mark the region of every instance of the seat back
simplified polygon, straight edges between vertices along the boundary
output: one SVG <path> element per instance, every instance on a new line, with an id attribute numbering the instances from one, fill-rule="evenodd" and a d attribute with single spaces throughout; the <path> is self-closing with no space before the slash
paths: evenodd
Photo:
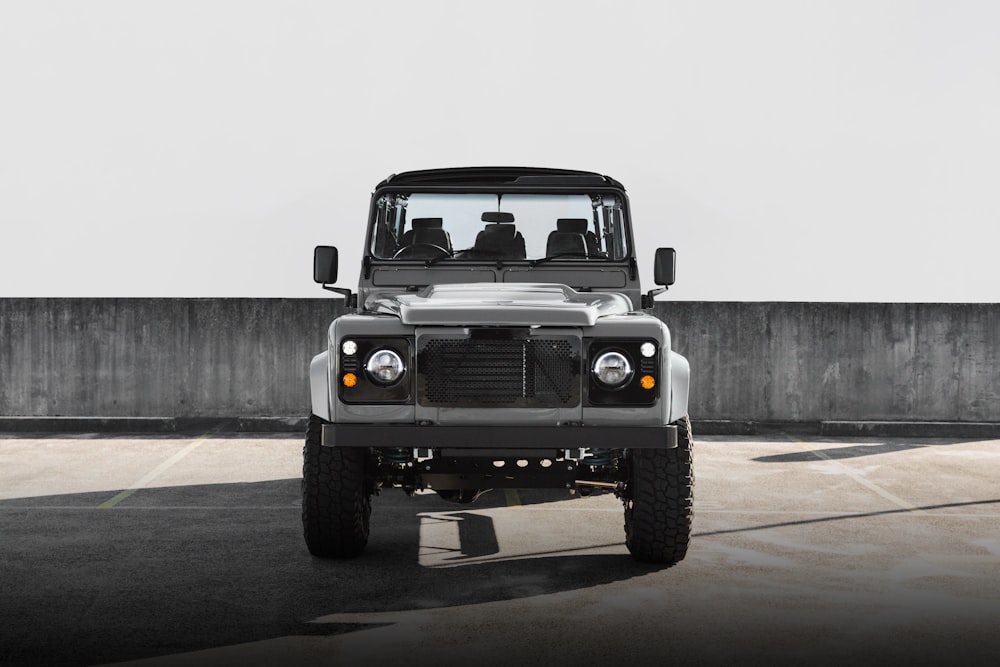
<path id="1" fill-rule="evenodd" d="M 595 256 L 599 254 L 598 240 L 593 231 L 590 231 L 588 227 L 589 223 L 587 219 L 583 218 L 561 218 L 557 220 L 557 230 L 561 232 L 570 232 L 582 234 L 584 238 L 588 255 Z"/>
<path id="2" fill-rule="evenodd" d="M 550 233 L 547 240 L 546 251 L 546 256 L 551 256 L 563 254 L 572 254 L 576 256 L 582 257 L 587 254 L 586 242 L 583 234 L 571 232 L 559 231 L 558 230 Z"/>

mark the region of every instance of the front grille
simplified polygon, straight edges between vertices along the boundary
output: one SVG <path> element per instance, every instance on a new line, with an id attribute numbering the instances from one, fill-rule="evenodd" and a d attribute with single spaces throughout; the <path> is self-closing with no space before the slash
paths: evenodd
<path id="1" fill-rule="evenodd" d="M 495 337 L 435 338 L 423 341 L 417 358 L 418 400 L 422 405 L 464 407 L 565 407 L 579 405 L 580 385 L 580 357 L 578 340 L 569 338 L 503 336 L 501 329 Z"/>

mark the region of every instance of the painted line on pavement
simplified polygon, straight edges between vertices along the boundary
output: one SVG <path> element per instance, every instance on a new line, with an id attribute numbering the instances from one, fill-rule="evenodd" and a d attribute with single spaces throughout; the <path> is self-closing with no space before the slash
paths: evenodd
<path id="1" fill-rule="evenodd" d="M 926 516 L 927 513 L 867 479 L 856 471 L 821 451 L 814 448 L 808 443 L 792 435 L 786 435 L 787 438 L 797 443 L 818 458 L 834 464 L 843 470 L 852 480 L 902 509 L 920 516 Z"/>
<path id="2" fill-rule="evenodd" d="M 133 494 L 147 485 L 186 456 L 192 451 L 205 442 L 221 428 L 221 424 L 189 444 L 162 463 L 132 485 L 108 500 L 98 505 L 98 509 L 111 509 Z"/>
<path id="3" fill-rule="evenodd" d="M 522 503 L 518 493 L 516 489 L 509 489 L 504 489 L 506 501 L 508 507 L 521 507 Z"/>

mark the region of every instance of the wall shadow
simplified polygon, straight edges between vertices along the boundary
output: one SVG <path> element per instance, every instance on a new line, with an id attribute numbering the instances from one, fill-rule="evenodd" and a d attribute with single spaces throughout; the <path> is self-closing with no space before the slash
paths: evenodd
<path id="1" fill-rule="evenodd" d="M 91 431 L 76 431 L 69 433 L 62 431 L 0 431 L 0 440 L 53 440 L 64 441 L 87 440 L 148 440 L 152 441 L 175 440 L 193 440 L 209 435 L 214 440 L 252 439 L 257 440 L 286 440 L 290 439 L 304 441 L 304 431 L 245 431 L 219 432 L 207 427 L 200 429 L 188 429 L 172 431 Z"/>
<path id="2" fill-rule="evenodd" d="M 754 526 L 703 532 L 692 534 L 692 537 L 709 537 L 750 532 L 769 529 L 817 524 L 901 514 L 909 514 L 915 512 L 931 511 L 985 505 L 1000 504 L 1000 499 L 992 499 L 931 505 L 909 508 L 903 508 L 860 513 L 845 514 L 765 524 Z"/>
<path id="3" fill-rule="evenodd" d="M 969 444 L 979 441 L 972 439 L 943 439 L 914 441 L 902 439 L 898 441 L 890 441 L 880 440 L 867 443 L 855 443 L 849 446 L 833 447 L 824 449 L 798 450 L 785 453 L 758 457 L 750 459 L 755 462 L 766 463 L 788 463 L 813 462 L 824 459 L 840 460 L 865 457 L 937 446 L 945 446 L 959 444 Z"/>
<path id="4" fill-rule="evenodd" d="M 491 519 L 472 510 L 505 504 L 503 492 L 487 494 L 474 506 L 456 506 L 429 494 L 408 498 L 396 490 L 375 498 L 370 545 L 362 558 L 331 562 L 310 556 L 301 537 L 298 478 L 264 482 L 142 489 L 111 509 L 98 509 L 114 492 L 89 493 L 0 500 L 0 580 L 2 584 L 0 664 L 91 664 L 143 658 L 294 635 L 337 634 L 367 627 L 359 624 L 312 622 L 335 613 L 398 611 L 475 604 L 577 590 L 641 576 L 662 569 L 637 563 L 626 554 L 544 553 L 546 534 L 538 534 L 539 553 L 505 561 Z M 440 513 L 457 522 L 461 548 L 453 563 L 481 556 L 497 556 L 489 561 L 442 568 L 423 567 L 419 561 L 421 514 Z M 566 491 L 530 491 L 520 498 L 526 504 L 566 499 Z"/>

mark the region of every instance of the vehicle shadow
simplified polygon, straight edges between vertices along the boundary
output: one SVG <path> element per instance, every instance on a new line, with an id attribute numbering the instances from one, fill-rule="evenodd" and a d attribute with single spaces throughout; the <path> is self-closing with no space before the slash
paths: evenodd
<path id="1" fill-rule="evenodd" d="M 366 553 L 355 560 L 323 560 L 310 556 L 301 535 L 298 480 L 142 489 L 108 510 L 98 508 L 116 493 L 114 491 L 0 500 L 0 580 L 3 584 L 1 661 L 4 664 L 95 664 L 163 655 L 293 635 L 338 634 L 366 627 L 356 623 L 314 622 L 332 614 L 402 611 L 520 599 L 614 583 L 663 569 L 634 562 L 620 544 L 605 545 L 595 530 L 590 544 L 585 521 L 575 544 L 583 549 L 547 549 L 546 529 L 537 527 L 526 517 L 522 527 L 531 545 L 538 545 L 538 554 L 518 554 L 515 561 L 504 557 L 491 517 L 476 511 L 505 506 L 503 492 L 485 495 L 475 506 L 455 506 L 430 494 L 407 498 L 400 492 L 385 492 L 373 502 L 372 535 Z M 421 524 L 428 518 L 458 523 L 459 548 L 447 561 L 460 566 L 421 566 Z M 521 494 L 522 504 L 551 502 L 566 499 L 566 492 L 531 491 Z M 599 547 L 621 546 L 619 553 L 585 553 Z M 488 562 L 462 562 L 490 555 Z"/>

